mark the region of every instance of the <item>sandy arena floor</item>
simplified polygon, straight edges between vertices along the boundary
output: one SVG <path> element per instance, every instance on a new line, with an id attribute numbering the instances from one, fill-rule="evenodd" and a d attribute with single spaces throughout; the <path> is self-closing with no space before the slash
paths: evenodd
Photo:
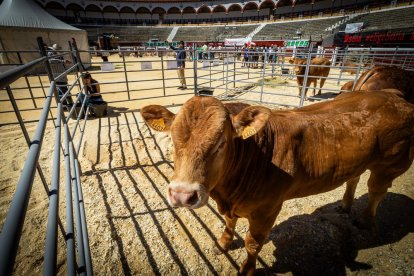
<path id="1" fill-rule="evenodd" d="M 165 193 L 166 187 L 173 170 L 169 136 L 150 131 L 142 121 L 137 109 L 147 104 L 178 105 L 170 109 L 176 113 L 180 104 L 192 96 L 188 94 L 156 99 L 141 100 L 110 104 L 110 111 L 107 117 L 88 120 L 80 155 L 82 171 L 82 183 L 94 269 L 95 275 L 235 275 L 245 257 L 243 241 L 248 226 L 246 220 L 240 220 L 234 245 L 228 254 L 216 256 L 212 250 L 214 241 L 224 229 L 224 221 L 218 213 L 215 204 L 211 199 L 208 206 L 197 210 L 175 209 L 168 206 Z M 351 215 L 339 214 L 334 209 L 339 205 L 344 191 L 344 187 L 319 195 L 289 201 L 285 203 L 268 240 L 260 254 L 258 262 L 258 275 L 292 274 L 305 275 L 414 275 L 414 165 L 394 182 L 385 200 L 379 206 L 375 230 L 359 230 L 353 223 L 368 201 L 366 183 L 369 173 L 364 173 L 356 192 L 356 200 Z M 39 275 L 42 271 L 48 200 L 40 180 L 36 176 L 15 267 L 15 275 Z M 0 160 L 0 226 L 4 223 L 5 216 L 27 153 L 27 147 L 18 125 L 5 125 L 0 127 L 0 145 L 2 156 Z M 54 133 L 53 123 L 49 121 L 39 162 L 47 178 L 51 176 Z M 296 96 L 297 88 L 291 87 L 278 88 L 265 86 L 264 91 L 274 91 L 290 95 L 277 97 L 288 104 L 295 105 L 300 101 Z M 59 232 L 58 275 L 66 274 L 64 240 Z M 64 174 L 61 178 L 60 197 L 60 217 L 65 218 Z M 232 98 L 244 101 L 256 96 L 251 90 L 243 91 Z M 135 92 L 134 97 L 157 95 L 160 91 L 155 89 L 144 92 Z M 103 95 L 108 100 L 128 98 L 126 93 Z M 122 80 L 123 73 L 105 74 L 105 80 Z M 7 114 L 0 115 L 0 123 L 15 121 L 13 113 Z M 102 85 L 104 92 L 125 89 L 120 85 Z M 29 111 L 23 114 L 25 119 L 37 118 L 38 112 Z M 32 108 L 31 101 L 20 101 L 19 108 Z M 326 88 L 339 89 L 335 80 L 326 83 Z M 181 93 L 176 88 L 168 88 L 167 96 Z M 28 122 L 27 127 L 32 135 L 36 125 Z M 178 80 L 170 80 L 167 85 L 178 86 Z M 160 77 L 155 73 L 149 73 L 147 79 Z M 136 83 L 136 90 L 149 83 Z M 0 108 L 4 110 L 11 107 L 2 102 Z M 173 69 L 166 74 L 175 77 L 176 73 Z M 15 97 L 24 97 L 24 92 L 17 92 Z M 290 84 L 294 85 L 295 79 L 285 79 Z M 94 75 L 99 81 L 104 82 L 102 76 Z M 135 73 L 137 78 L 144 79 L 139 73 Z M 33 92 L 42 95 L 39 89 Z M 4 92 L 0 98 L 7 98 Z M 260 86 L 252 89 L 260 91 Z M 244 86 L 240 81 L 237 86 Z"/>

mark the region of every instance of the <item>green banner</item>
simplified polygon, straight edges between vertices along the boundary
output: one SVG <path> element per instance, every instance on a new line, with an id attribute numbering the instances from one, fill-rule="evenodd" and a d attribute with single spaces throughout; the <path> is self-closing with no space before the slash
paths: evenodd
<path id="1" fill-rule="evenodd" d="M 168 45 L 164 42 L 146 42 L 143 44 L 147 47 L 168 47 Z M 173 42 L 168 44 L 171 45 L 175 47 L 178 47 L 178 42 Z"/>
<path id="2" fill-rule="evenodd" d="M 289 40 L 285 41 L 285 46 L 289 48 L 298 47 L 308 47 L 309 45 L 309 40 Z"/>

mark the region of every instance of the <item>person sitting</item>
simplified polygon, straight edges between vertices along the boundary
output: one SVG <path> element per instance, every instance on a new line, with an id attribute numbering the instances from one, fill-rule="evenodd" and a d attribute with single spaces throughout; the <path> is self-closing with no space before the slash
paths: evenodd
<path id="1" fill-rule="evenodd" d="M 98 81 L 92 78 L 91 74 L 88 72 L 86 72 L 82 74 L 82 80 L 84 87 L 85 91 L 86 92 L 84 93 L 89 95 L 89 99 L 87 103 L 85 104 L 90 105 L 90 109 L 93 114 L 93 115 L 98 116 L 97 115 L 102 114 L 102 113 L 98 111 L 98 106 L 99 106 L 104 109 L 103 110 L 103 115 L 107 113 L 106 106 L 107 108 L 107 103 L 104 101 L 100 92 L 100 86 Z M 83 101 L 83 98 L 79 100 Z"/>

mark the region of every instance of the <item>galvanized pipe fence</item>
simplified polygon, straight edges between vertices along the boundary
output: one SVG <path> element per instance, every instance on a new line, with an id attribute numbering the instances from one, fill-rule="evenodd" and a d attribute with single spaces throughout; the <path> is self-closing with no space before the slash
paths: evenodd
<path id="1" fill-rule="evenodd" d="M 36 170 L 49 197 L 49 210 L 43 271 L 44 275 L 56 274 L 56 265 L 58 228 L 66 244 L 66 260 L 67 274 L 93 274 L 81 180 L 81 169 L 78 156 L 86 126 L 89 112 L 88 98 L 81 80 L 81 73 L 85 68 L 96 77 L 103 88 L 101 94 L 108 103 L 118 103 L 147 99 L 197 94 L 212 95 L 220 99 L 253 102 L 278 106 L 295 107 L 302 106 L 310 101 L 316 101 L 330 99 L 340 92 L 341 86 L 348 81 L 356 82 L 361 74 L 374 66 L 396 66 L 414 71 L 414 49 L 375 49 L 359 48 L 333 49 L 322 52 L 308 51 L 296 52 L 284 49 L 276 52 L 249 52 L 249 58 L 244 62 L 242 51 L 218 50 L 208 54 L 208 58 L 198 59 L 196 49 L 186 63 L 186 79 L 191 80 L 186 91 L 177 91 L 178 77 L 171 75 L 170 71 L 176 71 L 176 63 L 171 50 L 155 50 L 151 51 L 135 50 L 113 50 L 110 54 L 119 54 L 120 60 L 114 60 L 111 55 L 108 62 L 100 62 L 93 59 L 91 63 L 81 63 L 79 52 L 85 52 L 98 54 L 104 51 L 79 51 L 73 41 L 69 43 L 71 51 L 61 51 L 48 58 L 42 43 L 39 39 L 39 58 L 24 65 L 15 64 L 1 65 L 16 67 L 0 74 L 0 88 L 7 92 L 8 98 L 0 100 L 10 102 L 14 109 L 0 111 L 0 113 L 14 113 L 29 146 L 29 152 L 22 172 L 0 236 L 0 275 L 8 275 L 12 272 Z M 49 186 L 38 161 L 46 126 L 48 120 L 52 121 L 55 127 L 55 139 L 53 159 L 53 171 Z M 330 71 L 326 77 L 318 77 L 326 80 L 325 86 L 321 88 L 322 94 L 328 97 L 306 95 L 304 91 L 314 89 L 307 84 L 312 68 L 317 67 L 329 67 Z M 62 151 L 65 167 L 65 195 L 66 199 L 65 226 L 59 216 L 60 158 Z M 65 71 L 57 75 L 52 73 L 49 58 L 69 58 L 73 63 Z M 67 75 L 72 76 L 72 82 L 67 84 L 67 90 L 63 95 L 59 95 L 56 81 Z M 42 110 L 39 120 L 25 120 L 21 113 Z M 25 124 L 34 121 L 38 122 L 36 134 L 30 139 Z M 312 65 L 311 60 L 316 57 L 325 57 L 331 61 L 331 65 Z M 43 81 L 44 75 L 32 72 L 37 66 L 42 66 L 47 74 L 48 82 Z M 19 108 L 18 101 L 31 101 L 33 108 Z M 126 85 L 123 89 L 105 89 L 105 85 Z M 15 98 L 13 91 L 29 92 L 25 97 Z M 74 105 L 64 107 L 65 99 L 75 97 Z M 302 63 L 298 65 L 289 63 L 295 58 L 302 58 Z M 110 95 L 127 95 L 123 98 L 105 99 Z M 25 86 L 13 86 L 17 81 L 23 78 Z M 34 96 L 35 89 L 43 90 L 43 96 Z M 299 86 L 296 82 L 297 77 L 303 77 L 303 85 Z M 122 74 L 115 80 L 111 80 L 110 74 Z M 295 73 L 295 67 L 304 69 L 302 74 Z M 137 57 L 146 54 L 153 56 L 145 59 Z M 152 87 L 144 87 L 149 83 L 157 83 Z M 39 106 L 38 101 L 43 101 L 43 107 Z M 151 78 L 146 78 L 141 74 L 148 74 Z M 141 94 L 150 91 L 154 95 Z M 11 51 L 20 56 L 20 51 Z M 31 84 L 34 80 L 39 84 Z"/>
<path id="2" fill-rule="evenodd" d="M 43 266 L 43 275 L 57 275 L 58 228 L 66 245 L 66 269 L 68 275 L 93 275 L 92 264 L 87 231 L 86 218 L 80 178 L 80 170 L 78 156 L 79 146 L 75 149 L 74 140 L 75 132 L 79 124 L 79 119 L 84 119 L 84 123 L 77 138 L 79 145 L 82 141 L 87 119 L 87 111 L 83 117 L 81 111 L 76 118 L 75 127 L 71 132 L 68 125 L 76 105 L 71 106 L 66 117 L 63 108 L 64 99 L 59 95 L 54 76 L 50 66 L 49 59 L 67 55 L 74 65 L 70 67 L 56 78 L 57 79 L 69 73 L 76 73 L 81 66 L 80 59 L 76 58 L 76 45 L 75 50 L 47 57 L 42 40 L 38 39 L 39 51 L 42 57 L 24 65 L 18 66 L 0 75 L 0 89 L 6 90 L 19 124 L 29 146 L 29 150 L 12 199 L 0 236 L 0 275 L 12 275 L 20 240 L 35 177 L 37 171 L 49 199 L 48 221 L 47 225 L 45 251 Z M 15 82 L 21 78 L 27 79 L 28 73 L 38 66 L 42 66 L 47 72 L 50 82 L 46 96 L 43 101 L 43 105 L 34 136 L 30 139 L 25 122 L 22 117 L 11 87 Z M 50 119 L 54 122 L 55 130 L 55 137 L 52 174 L 49 186 L 39 162 L 40 153 L 42 149 L 47 123 Z M 64 226 L 59 215 L 60 156 L 62 150 L 65 162 L 66 195 L 66 225 Z M 57 103 L 56 118 L 52 117 L 51 106 L 53 99 Z M 89 95 L 84 95 L 82 105 L 84 109 Z M 61 135 L 62 126 L 64 131 L 62 146 Z M 83 94 L 81 89 L 79 94 Z"/>

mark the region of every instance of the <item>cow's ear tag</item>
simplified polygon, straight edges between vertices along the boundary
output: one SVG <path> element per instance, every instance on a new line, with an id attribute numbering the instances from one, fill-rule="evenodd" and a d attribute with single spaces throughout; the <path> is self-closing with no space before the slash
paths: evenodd
<path id="1" fill-rule="evenodd" d="M 152 120 L 150 124 L 152 128 L 153 128 L 158 131 L 164 131 L 166 127 L 164 121 L 164 119 L 162 118 L 158 119 L 156 119 Z"/>
<path id="2" fill-rule="evenodd" d="M 246 139 L 256 134 L 257 132 L 255 128 L 251 126 L 247 126 L 243 129 L 242 134 L 242 138 L 245 139 Z"/>

